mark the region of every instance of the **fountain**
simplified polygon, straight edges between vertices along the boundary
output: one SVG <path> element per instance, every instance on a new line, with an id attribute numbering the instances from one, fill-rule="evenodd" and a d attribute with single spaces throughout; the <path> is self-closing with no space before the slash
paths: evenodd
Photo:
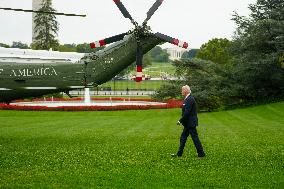
<path id="1" fill-rule="evenodd" d="M 91 100 L 90 93 L 90 89 L 89 88 L 85 88 L 84 96 L 84 100 L 85 106 L 91 106 Z"/>
<path id="2" fill-rule="evenodd" d="M 64 107 L 83 106 L 122 106 L 120 105 L 129 106 L 135 106 L 140 105 L 138 106 L 155 105 L 163 105 L 167 103 L 154 102 L 142 101 L 130 101 L 130 97 L 129 97 L 127 102 L 125 99 L 117 101 L 112 99 L 112 97 L 109 98 L 109 100 L 91 100 L 90 92 L 90 88 L 85 88 L 84 95 L 84 99 L 83 101 L 77 100 L 71 101 L 73 100 L 63 101 L 56 101 L 52 96 L 52 101 L 47 101 L 44 97 L 44 100 L 42 101 L 19 102 L 11 103 L 11 105 L 22 106 L 34 106 L 53 107 Z"/>

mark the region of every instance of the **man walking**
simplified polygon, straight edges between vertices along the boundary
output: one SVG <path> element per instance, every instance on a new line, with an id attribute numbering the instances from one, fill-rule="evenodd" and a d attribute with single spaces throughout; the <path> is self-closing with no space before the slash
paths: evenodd
<path id="1" fill-rule="evenodd" d="M 178 126 L 182 124 L 184 126 L 183 131 L 180 138 L 180 146 L 178 151 L 177 154 L 172 154 L 172 156 L 176 156 L 181 157 L 188 137 L 189 135 L 190 134 L 194 144 L 197 151 L 198 157 L 204 157 L 205 155 L 201 142 L 200 142 L 196 128 L 198 125 L 198 119 L 197 115 L 196 102 L 193 96 L 191 96 L 191 91 L 189 86 L 187 85 L 186 85 L 182 87 L 182 95 L 185 97 L 182 109 L 182 116 L 178 122 L 177 121 Z"/>

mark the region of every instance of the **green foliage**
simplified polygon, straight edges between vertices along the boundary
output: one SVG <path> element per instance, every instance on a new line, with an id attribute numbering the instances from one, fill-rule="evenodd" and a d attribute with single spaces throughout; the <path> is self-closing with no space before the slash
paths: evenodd
<path id="1" fill-rule="evenodd" d="M 279 61 L 280 66 L 283 70 L 284 68 L 284 52 L 282 56 L 280 56 Z"/>
<path id="2" fill-rule="evenodd" d="M 229 51 L 231 44 L 231 42 L 227 39 L 217 38 L 213 38 L 215 39 L 210 40 L 206 43 L 202 45 L 196 56 L 196 58 L 199 58 L 205 60 L 209 60 L 216 63 L 221 64 L 227 64 L 231 62 L 232 56 Z"/>
<path id="3" fill-rule="evenodd" d="M 231 91 L 232 85 L 233 87 L 233 82 L 228 82 L 228 73 L 224 70 L 222 66 L 213 62 L 199 59 L 188 59 L 180 61 L 175 61 L 173 66 L 176 66 L 176 76 L 179 76 L 180 80 L 178 81 L 172 81 L 172 85 L 167 85 L 159 89 L 154 97 L 159 99 L 176 98 L 180 98 L 181 90 L 182 85 L 189 85 L 191 88 L 193 96 L 195 96 L 197 102 L 200 110 L 211 111 L 215 109 L 220 108 L 223 104 L 223 99 L 228 98 L 232 96 Z"/>
<path id="4" fill-rule="evenodd" d="M 250 100 L 254 100 L 263 98 L 267 98 L 271 96 L 277 96 L 283 94 L 284 86 L 284 75 L 283 71 L 278 65 L 277 58 L 274 53 L 269 55 L 255 56 L 255 59 L 249 61 L 244 58 L 243 59 L 239 59 L 231 73 L 234 79 L 239 85 L 238 90 L 238 96 L 242 96 L 242 98 Z"/>
<path id="5" fill-rule="evenodd" d="M 181 83 L 183 82 L 177 81 L 169 81 L 163 85 L 157 90 L 156 91 L 154 95 L 152 95 L 152 99 L 153 98 L 157 100 L 162 101 L 175 98 L 182 99 L 181 92 L 181 88 L 182 84 Z"/>
<path id="6" fill-rule="evenodd" d="M 54 93 L 46 95 L 45 95 L 40 98 L 53 98 L 51 97 L 56 98 L 63 98 L 63 97 L 62 93 Z"/>
<path id="7" fill-rule="evenodd" d="M 195 58 L 197 54 L 199 51 L 199 49 L 190 49 L 189 51 L 182 54 L 182 58 Z"/>
<path id="8" fill-rule="evenodd" d="M 191 86 L 198 102 L 202 109 L 209 110 L 242 103 L 248 103 L 258 101 L 263 101 L 266 99 L 281 99 L 284 95 L 284 71 L 283 67 L 284 41 L 284 2 L 279 0 L 258 0 L 256 4 L 250 5 L 251 15 L 249 18 L 243 17 L 235 13 L 233 19 L 236 23 L 238 27 L 235 33 L 234 40 L 231 42 L 225 39 L 213 39 L 202 46 L 197 56 L 211 61 L 206 62 L 199 59 L 193 59 L 189 61 L 181 61 L 176 64 L 177 70 L 177 75 L 181 77 L 183 84 L 187 84 Z M 165 91 L 159 94 L 165 94 Z M 182 85 L 177 86 L 179 89 Z"/>
<path id="9" fill-rule="evenodd" d="M 232 71 L 234 78 L 239 84 L 239 95 L 245 98 L 254 100 L 260 98 L 266 98 L 270 96 L 276 96 L 284 93 L 284 71 L 281 67 L 281 61 L 279 65 L 279 61 L 284 51 L 284 2 L 280 0 L 258 0 L 256 4 L 250 6 L 251 14 L 250 18 L 242 17 L 235 13 L 233 20 L 235 20 L 238 26 L 232 46 L 232 51 L 234 54 L 235 63 L 234 68 Z"/>
<path id="10" fill-rule="evenodd" d="M 74 44 L 66 44 L 62 45 L 59 45 L 58 51 L 63 52 L 76 52 L 76 46 L 78 45 Z"/>
<path id="11" fill-rule="evenodd" d="M 192 142 L 189 138 L 182 158 L 171 158 L 169 154 L 176 152 L 179 144 L 179 137 L 182 130 L 182 126 L 176 126 L 176 121 L 180 118 L 181 109 L 137 111 L 96 112 L 46 112 L 0 111 L 1 122 L 0 127 L 0 188 L 114 188 L 228 188 L 283 188 L 283 164 L 284 102 L 230 111 L 199 114 L 199 123 L 198 130 L 200 139 L 207 154 L 206 159 L 197 159 L 196 151 Z"/>
<path id="12" fill-rule="evenodd" d="M 91 48 L 90 45 L 91 44 L 85 43 L 77 45 L 76 50 L 76 52 L 83 53 L 90 53 L 94 51 L 95 50 Z"/>
<path id="13" fill-rule="evenodd" d="M 82 44 L 78 44 L 76 47 L 76 52 L 83 53 L 90 53 L 95 52 L 101 50 L 105 48 L 104 46 L 93 49 L 91 48 L 89 43 L 84 43 Z"/>
<path id="14" fill-rule="evenodd" d="M 59 44 L 58 40 L 56 39 L 57 33 L 59 29 L 59 25 L 54 14 L 49 14 L 38 13 L 35 17 L 35 31 L 37 34 L 35 38 L 35 42 L 31 45 L 33 49 L 39 49 L 48 50 L 51 48 L 54 50 L 58 50 Z M 50 12 L 56 12 L 56 11 L 52 6 L 52 1 L 50 0 L 44 0 L 39 11 Z"/>
<path id="15" fill-rule="evenodd" d="M 0 43 L 0 47 L 9 48 L 10 48 L 10 46 L 6 44 L 2 43 Z"/>
<path id="16" fill-rule="evenodd" d="M 164 50 L 159 46 L 157 46 L 150 51 L 151 59 L 155 62 L 168 62 L 169 60 L 169 55 L 166 50 Z"/>
<path id="17" fill-rule="evenodd" d="M 96 52 L 105 48 L 106 47 L 100 47 L 93 49 L 91 48 L 89 43 L 84 43 L 82 44 L 68 44 L 60 45 L 58 50 L 62 52 L 70 52 L 87 53 L 92 53 Z"/>
<path id="18" fill-rule="evenodd" d="M 23 43 L 19 41 L 20 42 L 13 42 L 12 46 L 10 47 L 13 48 L 25 49 L 29 49 L 29 46 L 28 45 Z"/>
<path id="19" fill-rule="evenodd" d="M 152 65 L 152 60 L 150 54 L 151 53 L 148 53 L 143 56 L 142 64 L 143 68 L 145 68 L 151 65 Z"/>

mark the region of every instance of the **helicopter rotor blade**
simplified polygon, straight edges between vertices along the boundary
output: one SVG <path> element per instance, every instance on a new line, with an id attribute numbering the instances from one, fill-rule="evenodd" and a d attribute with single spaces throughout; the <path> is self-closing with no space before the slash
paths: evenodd
<path id="1" fill-rule="evenodd" d="M 115 4 L 116 4 L 120 11 L 123 15 L 125 18 L 129 18 L 133 24 L 134 22 L 134 21 L 132 17 L 128 11 L 120 0 L 113 0 Z"/>
<path id="2" fill-rule="evenodd" d="M 64 13 L 54 12 L 42 11 L 30 10 L 20 9 L 8 8 L 0 7 L 1 10 L 15 11 L 22 12 L 29 12 L 36 13 L 49 14 L 60 15 L 69 16 L 73 16 L 86 17 L 86 15 L 70 14 Z"/>
<path id="3" fill-rule="evenodd" d="M 171 43 L 175 45 L 183 48 L 186 49 L 188 48 L 188 43 L 186 42 L 181 41 L 177 39 L 171 37 L 161 33 L 157 32 L 158 33 L 153 34 L 154 36 L 167 42 Z"/>
<path id="4" fill-rule="evenodd" d="M 162 4 L 164 0 L 156 0 L 156 1 L 152 6 L 147 13 L 147 17 L 144 21 L 143 24 L 146 24 L 157 10 L 161 5 Z"/>
<path id="5" fill-rule="evenodd" d="M 95 48 L 96 48 L 107 45 L 108 44 L 119 41 L 123 39 L 125 35 L 129 34 L 127 33 L 121 33 L 123 34 L 119 34 L 108 38 L 105 38 L 105 39 L 90 43 L 90 47 L 94 49 Z"/>
<path id="6" fill-rule="evenodd" d="M 137 82 L 141 82 L 142 80 L 142 69 L 143 53 L 142 48 L 140 42 L 137 42 L 137 46 L 136 61 L 136 76 L 135 81 Z"/>

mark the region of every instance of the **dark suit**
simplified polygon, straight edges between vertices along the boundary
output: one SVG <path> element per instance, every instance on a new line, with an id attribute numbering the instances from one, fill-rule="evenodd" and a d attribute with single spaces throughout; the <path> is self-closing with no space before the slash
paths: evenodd
<path id="1" fill-rule="evenodd" d="M 197 151 L 198 155 L 200 156 L 204 155 L 204 153 L 202 145 L 199 139 L 198 134 L 196 128 L 198 125 L 198 120 L 197 113 L 196 102 L 193 96 L 189 95 L 184 101 L 182 109 L 182 116 L 179 121 L 184 127 L 183 131 L 180 138 L 180 145 L 179 150 L 177 154 L 179 156 L 181 156 L 186 143 L 187 139 L 189 135 L 190 134 Z"/>

